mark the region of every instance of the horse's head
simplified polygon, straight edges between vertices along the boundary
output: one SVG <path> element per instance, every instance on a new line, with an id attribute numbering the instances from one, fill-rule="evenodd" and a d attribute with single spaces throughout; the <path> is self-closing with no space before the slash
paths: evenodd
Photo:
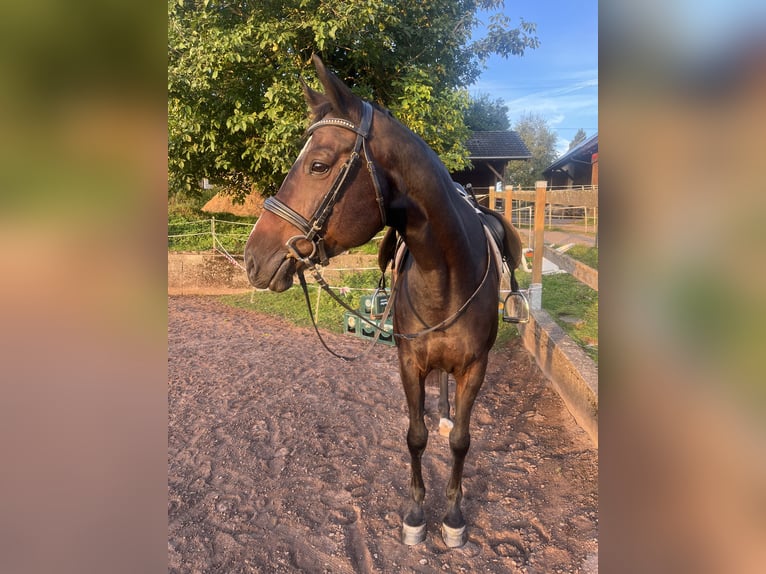
<path id="1" fill-rule="evenodd" d="M 309 267 L 321 263 L 351 247 L 366 243 L 385 225 L 384 182 L 376 175 L 369 147 L 374 110 L 372 106 L 354 95 L 347 86 L 325 68 L 320 59 L 315 56 L 314 63 L 325 93 L 318 93 L 303 83 L 304 95 L 312 113 L 312 124 L 308 130 L 308 140 L 275 196 L 264 201 L 264 211 L 251 233 L 245 248 L 245 262 L 249 279 L 255 287 L 283 291 L 292 286 L 293 276 L 300 266 Z"/>

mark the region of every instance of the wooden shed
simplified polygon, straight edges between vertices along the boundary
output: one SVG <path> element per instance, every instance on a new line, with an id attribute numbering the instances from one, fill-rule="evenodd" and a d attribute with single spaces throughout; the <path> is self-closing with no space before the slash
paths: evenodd
<path id="1" fill-rule="evenodd" d="M 477 190 L 481 190 L 485 192 L 487 188 L 492 187 L 499 181 L 505 185 L 504 176 L 506 165 L 512 161 L 527 161 L 533 156 L 517 132 L 510 130 L 503 131 L 477 131 L 472 133 L 465 145 L 470 153 L 469 158 L 474 168 L 450 174 L 454 180 L 464 185 L 469 183 Z"/>
<path id="2" fill-rule="evenodd" d="M 543 175 L 548 183 L 549 187 L 565 187 L 598 186 L 598 131 L 561 156 L 543 171 Z"/>

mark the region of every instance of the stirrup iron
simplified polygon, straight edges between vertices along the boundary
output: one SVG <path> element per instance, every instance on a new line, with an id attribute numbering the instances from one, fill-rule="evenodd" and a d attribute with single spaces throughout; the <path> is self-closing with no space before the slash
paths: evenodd
<path id="1" fill-rule="evenodd" d="M 520 323 L 524 324 L 529 322 L 530 314 L 530 309 L 528 300 L 525 294 L 521 291 L 511 291 L 507 296 L 504 302 L 502 318 L 503 322 L 512 323 Z"/>

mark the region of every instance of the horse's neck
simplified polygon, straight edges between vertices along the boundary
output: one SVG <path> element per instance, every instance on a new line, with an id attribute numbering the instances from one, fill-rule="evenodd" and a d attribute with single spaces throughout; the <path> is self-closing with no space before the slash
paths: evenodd
<path id="1" fill-rule="evenodd" d="M 417 267 L 423 274 L 434 274 L 449 283 L 450 273 L 465 273 L 466 263 L 476 256 L 471 233 L 476 233 L 475 223 L 463 213 L 469 209 L 467 203 L 455 192 L 450 178 L 438 173 L 431 177 L 412 182 L 408 188 L 407 199 L 408 210 L 405 227 L 401 232 Z"/>
<path id="2" fill-rule="evenodd" d="M 421 274 L 446 276 L 452 273 L 470 273 L 466 268 L 466 263 L 477 257 L 476 245 L 483 246 L 480 236 L 477 242 L 477 234 L 483 236 L 479 221 L 469 216 L 470 207 L 456 192 L 451 177 L 435 153 L 417 136 L 400 123 L 394 122 L 390 128 L 388 140 L 398 143 L 385 154 L 394 159 L 394 164 L 389 166 L 395 173 L 396 188 L 394 202 L 405 214 L 395 226 L 404 239 L 417 267 Z M 454 283 L 454 279 L 446 281 Z"/>

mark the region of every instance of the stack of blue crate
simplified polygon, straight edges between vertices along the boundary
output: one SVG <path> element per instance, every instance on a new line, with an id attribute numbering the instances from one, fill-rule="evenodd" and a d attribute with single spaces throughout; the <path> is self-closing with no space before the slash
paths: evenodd
<path id="1" fill-rule="evenodd" d="M 383 325 L 380 322 L 388 301 L 388 294 L 384 292 L 376 292 L 372 295 L 363 296 L 360 303 L 359 314 L 363 316 L 382 328 L 385 331 L 379 335 L 378 341 L 390 345 L 395 345 L 395 341 L 393 335 L 393 326 L 391 313 Z M 376 334 L 376 329 L 371 325 L 354 314 L 350 312 L 344 312 L 344 333 L 351 334 L 362 338 L 373 339 Z"/>

